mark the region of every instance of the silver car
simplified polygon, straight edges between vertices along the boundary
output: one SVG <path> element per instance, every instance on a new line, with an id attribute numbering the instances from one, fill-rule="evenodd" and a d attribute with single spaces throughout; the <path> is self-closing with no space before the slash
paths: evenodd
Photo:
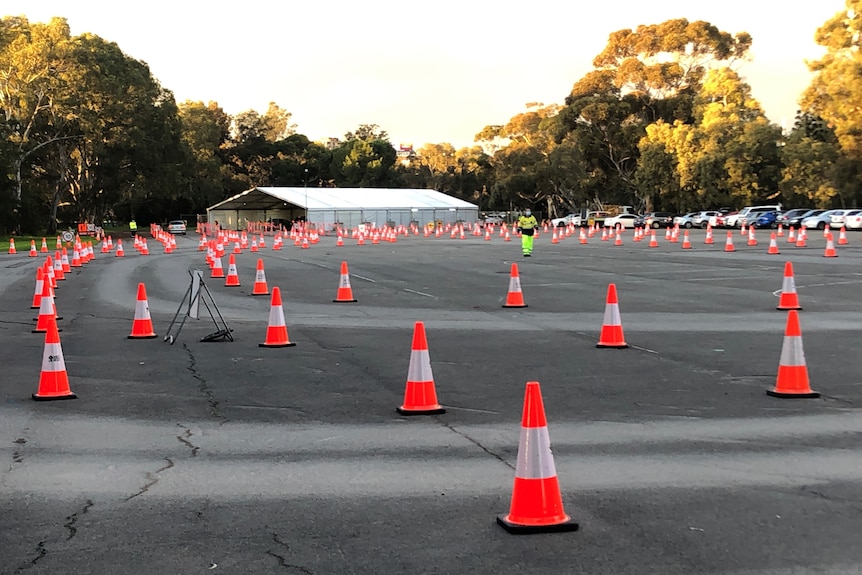
<path id="1" fill-rule="evenodd" d="M 821 230 L 825 228 L 826 224 L 832 225 L 832 216 L 835 214 L 843 215 L 846 210 L 827 210 L 818 215 L 807 217 L 801 221 L 801 225 L 809 229 L 819 229 Z"/>

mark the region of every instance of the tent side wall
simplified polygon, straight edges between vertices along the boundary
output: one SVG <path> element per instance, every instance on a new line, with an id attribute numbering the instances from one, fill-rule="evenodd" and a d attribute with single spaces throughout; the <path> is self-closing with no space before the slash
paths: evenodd
<path id="1" fill-rule="evenodd" d="M 338 226 L 348 228 L 352 228 L 362 224 L 379 227 L 390 226 L 405 226 L 415 223 L 422 228 L 430 223 L 453 224 L 460 221 L 474 223 L 478 220 L 478 207 L 474 208 L 435 208 L 391 209 L 329 210 L 309 210 L 308 215 L 309 222 L 328 230 Z"/>

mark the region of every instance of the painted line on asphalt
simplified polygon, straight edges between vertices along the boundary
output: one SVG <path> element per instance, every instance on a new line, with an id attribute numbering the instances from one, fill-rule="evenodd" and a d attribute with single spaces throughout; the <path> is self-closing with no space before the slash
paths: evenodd
<path id="1" fill-rule="evenodd" d="M 403 287 L 404 291 L 408 292 L 427 297 L 436 299 L 437 296 L 430 294 L 414 290 L 408 288 L 404 288 Z"/>

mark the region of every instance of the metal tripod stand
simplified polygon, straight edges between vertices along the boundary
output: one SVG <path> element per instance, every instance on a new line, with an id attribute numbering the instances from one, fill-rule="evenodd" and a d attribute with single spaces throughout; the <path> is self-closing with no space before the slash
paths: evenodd
<path id="1" fill-rule="evenodd" d="M 224 319 L 203 279 L 203 272 L 199 270 L 188 271 L 191 277 L 189 286 L 168 329 L 164 340 L 173 345 L 188 318 L 200 319 L 199 308 L 202 301 L 217 330 L 199 340 L 205 342 L 224 340 L 234 341 L 231 330 Z M 178 322 L 185 303 L 188 306 L 182 315 L 182 319 Z"/>

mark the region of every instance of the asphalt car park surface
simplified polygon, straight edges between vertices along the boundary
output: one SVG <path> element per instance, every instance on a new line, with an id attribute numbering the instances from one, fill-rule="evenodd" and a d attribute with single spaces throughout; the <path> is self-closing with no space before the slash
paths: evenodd
<path id="1" fill-rule="evenodd" d="M 206 269 L 195 234 L 177 238 L 178 250 L 167 255 L 151 240 L 151 256 L 99 254 L 57 287 L 62 349 L 75 401 L 34 402 L 45 338 L 33 333 L 33 278 L 41 258 L 0 254 L 0 573 L 680 573 L 762 574 L 857 573 L 862 569 L 862 481 L 859 342 L 862 236 L 853 233 L 835 258 L 825 258 L 823 237 L 811 232 L 806 249 L 780 242 L 781 255 L 767 255 L 768 234 L 753 248 L 735 231 L 736 252 L 723 252 L 725 231 L 716 231 L 714 246 L 703 245 L 704 231 L 694 230 L 691 251 L 659 238 L 659 248 L 632 242 L 629 230 L 621 247 L 593 238 L 584 246 L 572 235 L 556 245 L 543 233 L 531 258 L 522 260 L 517 240 L 399 237 L 396 243 L 336 246 L 331 235 L 307 250 L 292 246 L 236 255 L 242 286 L 230 288 L 206 275 L 206 285 L 231 329 L 235 341 L 200 342 L 214 327 L 207 315 L 187 322 L 173 345 L 157 339 L 129 340 L 137 283 L 144 282 L 156 332 L 163 337 L 189 286 L 189 269 Z M 582 527 L 573 533 L 513 536 L 493 522 L 510 504 L 526 381 L 540 381 L 565 509 Z M 778 399 L 764 394 L 775 382 L 787 314 L 776 310 L 785 261 L 794 263 L 806 362 L 818 399 Z M 433 374 L 444 415 L 402 417 L 394 409 L 402 403 L 415 321 L 425 322 Z M 292 348 L 263 349 L 271 298 L 251 295 L 257 258 L 263 258 L 269 287 L 280 286 Z M 609 282 L 615 282 L 629 350 L 596 349 Z M 512 262 L 518 264 L 526 308 L 503 309 Z M 341 261 L 347 261 L 356 304 L 334 303 Z"/>

